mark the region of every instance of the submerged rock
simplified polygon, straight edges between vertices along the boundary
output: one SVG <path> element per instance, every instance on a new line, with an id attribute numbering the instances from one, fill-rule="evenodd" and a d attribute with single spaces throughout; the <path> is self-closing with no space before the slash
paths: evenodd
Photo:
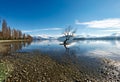
<path id="1" fill-rule="evenodd" d="M 114 82 L 119 82 L 120 80 L 120 70 L 115 66 L 109 60 L 105 59 L 101 59 L 101 62 L 98 62 L 102 65 L 100 65 L 100 69 L 96 69 L 94 70 L 96 71 L 91 71 L 95 69 L 88 67 L 91 66 L 91 63 L 87 64 L 88 66 L 85 66 L 84 63 L 83 64 L 81 59 L 81 64 L 77 63 L 77 61 L 72 63 L 72 61 L 70 59 L 66 61 L 61 62 L 57 62 L 57 61 L 51 58 L 47 55 L 41 55 L 43 54 L 36 52 L 38 53 L 32 52 L 34 53 L 15 53 L 9 56 L 7 56 L 1 59 L 1 60 L 9 62 L 10 65 L 12 65 L 12 68 L 9 70 L 7 71 L 11 71 L 6 73 L 8 73 L 5 78 L 2 79 L 2 81 L 5 80 L 5 82 L 107 82 L 105 81 L 109 82 L 113 81 Z M 9 64 L 8 67 L 10 67 Z M 98 73 L 93 73 L 96 72 Z M 14 66 L 14 70 L 13 68 Z"/>

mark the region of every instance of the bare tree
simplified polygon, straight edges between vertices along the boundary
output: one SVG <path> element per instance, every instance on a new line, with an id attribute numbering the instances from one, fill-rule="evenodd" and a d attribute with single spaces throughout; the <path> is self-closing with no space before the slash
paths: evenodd
<path id="1" fill-rule="evenodd" d="M 7 37 L 7 28 L 8 30 L 7 26 L 7 22 L 4 20 L 3 19 L 2 26 L 3 39 L 6 39 Z"/>
<path id="2" fill-rule="evenodd" d="M 16 39 L 17 37 L 17 33 L 16 29 L 13 29 L 12 32 L 12 39 Z"/>
<path id="3" fill-rule="evenodd" d="M 75 32 L 76 34 L 76 29 L 74 29 L 70 26 L 68 26 L 64 31 L 63 33 L 65 37 L 65 39 L 63 43 L 64 45 L 68 45 L 68 42 L 67 41 L 71 39 L 73 37 L 74 37 Z"/>
<path id="4" fill-rule="evenodd" d="M 14 29 L 12 29 L 11 32 L 11 39 L 14 39 Z"/>
<path id="5" fill-rule="evenodd" d="M 23 34 L 23 38 L 25 41 L 26 37 L 26 34 Z"/>
<path id="6" fill-rule="evenodd" d="M 32 41 L 32 36 L 28 35 L 27 34 L 27 39 L 30 41 Z"/>
<path id="7" fill-rule="evenodd" d="M 20 40 L 22 37 L 22 33 L 19 29 L 18 31 L 19 37 Z"/>
<path id="8" fill-rule="evenodd" d="M 20 39 L 19 34 L 19 30 L 16 30 L 16 39 Z"/>
<path id="9" fill-rule="evenodd" d="M 12 28 L 8 27 L 8 34 L 7 32 L 8 36 L 7 34 L 9 40 L 10 38 L 11 40 L 11 29 Z"/>

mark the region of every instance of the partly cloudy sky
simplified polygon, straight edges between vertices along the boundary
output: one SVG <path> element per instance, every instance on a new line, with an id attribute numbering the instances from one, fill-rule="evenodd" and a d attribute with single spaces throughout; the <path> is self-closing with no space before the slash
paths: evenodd
<path id="1" fill-rule="evenodd" d="M 113 18 L 109 19 L 97 20 L 94 20 L 86 22 L 79 22 L 77 19 L 76 24 L 79 25 L 85 25 L 90 28 L 120 28 L 120 18 Z"/>
<path id="2" fill-rule="evenodd" d="M 25 34 L 26 33 L 33 35 L 38 35 L 42 34 L 49 35 L 58 35 L 62 34 L 65 28 L 70 25 L 73 27 L 77 28 L 77 33 L 75 34 L 83 34 L 88 35 L 86 34 L 99 35 L 107 35 L 115 33 L 120 33 L 120 0 L 11 0 L 13 1 L 7 0 L 0 0 L 0 18 L 2 19 L 6 19 L 8 26 L 11 26 L 9 27 L 18 29 L 22 30 Z M 1 24 L 3 22 L 0 22 L 0 26 Z"/>
<path id="3" fill-rule="evenodd" d="M 56 28 L 52 27 L 54 28 L 44 28 L 36 29 L 22 30 L 23 33 L 27 33 L 33 35 L 31 36 L 35 36 L 38 35 L 36 36 L 40 35 L 38 36 L 43 35 L 41 36 L 45 35 L 48 36 L 46 35 L 51 36 L 55 36 L 61 35 L 62 34 L 62 30 L 65 30 L 61 28 Z M 57 30 L 59 32 L 58 35 L 56 33 Z M 53 33 L 50 33 L 51 32 Z M 56 35 L 55 35 L 55 34 L 56 34 Z"/>
<path id="4" fill-rule="evenodd" d="M 81 22 L 78 20 L 75 21 L 76 26 L 77 25 L 81 25 L 84 26 L 89 29 L 94 29 L 92 30 L 96 29 L 96 31 L 100 31 L 103 32 L 101 33 L 106 32 L 106 34 L 109 33 L 113 34 L 111 33 L 120 33 L 120 18 L 107 18 L 109 19 L 98 20 L 94 20 L 85 22 Z M 104 34 L 103 33 L 103 35 L 104 35 Z"/>
<path id="5" fill-rule="evenodd" d="M 26 30 L 22 30 L 22 32 L 27 33 L 34 32 L 47 31 L 58 31 L 63 29 L 61 28 L 42 28 L 44 29 L 40 28 L 42 29 L 36 29 Z"/>

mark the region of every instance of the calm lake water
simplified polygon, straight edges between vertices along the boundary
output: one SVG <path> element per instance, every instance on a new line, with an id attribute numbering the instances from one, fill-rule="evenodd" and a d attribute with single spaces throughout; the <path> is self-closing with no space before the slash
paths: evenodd
<path id="1" fill-rule="evenodd" d="M 64 55 L 65 54 L 72 54 L 78 57 L 82 57 L 97 58 L 108 58 L 112 60 L 119 61 L 120 61 L 120 41 L 115 40 L 111 40 L 110 42 L 110 40 L 106 41 L 98 40 L 97 41 L 93 40 L 92 41 L 90 40 L 80 41 L 76 41 L 72 43 L 70 43 L 72 44 L 66 47 L 68 47 L 67 49 L 62 45 L 59 44 L 62 43 L 56 40 L 44 40 L 42 41 L 35 41 L 28 45 L 24 45 L 24 47 L 21 47 L 23 48 L 16 50 L 19 52 L 30 52 L 34 50 L 37 50 L 41 52 L 42 53 L 49 54 L 47 55 L 53 56 L 55 57 Z"/>
<path id="2" fill-rule="evenodd" d="M 88 58 L 95 58 L 93 59 L 100 58 L 106 58 L 111 59 L 111 60 L 120 62 L 120 41 L 118 40 L 106 40 L 108 41 L 104 40 L 105 41 L 101 40 L 91 40 L 75 41 L 71 43 L 71 44 L 67 46 L 67 50 L 63 45 L 59 45 L 62 43 L 57 40 L 43 40 L 41 41 L 25 42 L 18 42 L 4 43 L 0 43 L 0 53 L 3 54 L 9 54 L 15 52 L 27 52 L 38 51 L 42 53 L 42 54 L 46 54 L 52 57 L 57 60 L 62 60 L 59 58 L 63 58 L 65 55 L 70 56 L 70 55 L 74 56 L 78 58 L 80 57 L 81 58 L 86 58 L 85 61 Z"/>

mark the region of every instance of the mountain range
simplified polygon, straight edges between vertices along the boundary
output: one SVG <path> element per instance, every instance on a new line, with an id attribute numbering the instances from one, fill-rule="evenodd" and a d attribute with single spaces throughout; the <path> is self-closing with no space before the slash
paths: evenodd
<path id="1" fill-rule="evenodd" d="M 117 40 L 115 39 L 120 40 L 120 33 L 113 33 L 113 34 L 106 36 L 97 36 L 93 35 L 95 36 L 91 35 L 78 35 L 74 37 L 71 38 L 74 40 Z M 60 36 L 56 37 L 47 35 L 39 35 L 37 36 L 33 36 L 33 39 L 36 40 L 55 40 L 64 41 L 65 40 L 65 36 Z"/>

